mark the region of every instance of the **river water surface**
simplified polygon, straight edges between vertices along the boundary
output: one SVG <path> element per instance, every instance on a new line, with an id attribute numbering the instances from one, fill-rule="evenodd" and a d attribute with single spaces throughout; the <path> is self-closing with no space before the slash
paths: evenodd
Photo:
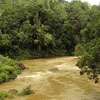
<path id="1" fill-rule="evenodd" d="M 59 58 L 55 58 L 39 59 L 27 60 L 21 61 L 27 68 L 28 69 L 24 70 L 22 74 L 18 76 L 16 80 L 5 83 L 0 85 L 0 91 L 7 91 L 11 89 L 16 89 L 19 91 L 20 91 L 24 88 L 29 85 L 31 85 L 31 87 L 34 92 L 35 93 L 28 96 L 16 96 L 9 100 L 100 100 L 100 83 L 96 84 L 95 85 L 93 81 L 88 80 L 86 76 L 80 76 L 79 74 L 79 70 L 76 65 L 78 58 L 76 57 L 57 57 Z"/>

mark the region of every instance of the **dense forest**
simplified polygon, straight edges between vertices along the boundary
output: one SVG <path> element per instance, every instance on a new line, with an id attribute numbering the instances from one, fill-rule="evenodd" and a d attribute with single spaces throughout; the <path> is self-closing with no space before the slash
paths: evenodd
<path id="1" fill-rule="evenodd" d="M 97 76 L 100 72 L 100 19 L 100 5 L 94 5 L 92 6 L 86 2 L 82 2 L 78 0 L 73 0 L 72 2 L 68 2 L 64 0 L 0 0 L 0 50 L 0 54 L 7 56 L 14 59 L 20 59 L 40 57 L 58 56 L 71 55 L 75 55 L 80 56 L 80 59 L 77 65 L 83 70 L 79 73 L 82 74 L 87 73 L 90 79 L 95 79 L 96 81 L 98 80 L 98 76 Z M 0 65 L 0 69 L 2 68 Z"/>
<path id="2" fill-rule="evenodd" d="M 43 0 L 37 1 L 39 0 L 33 0 L 26 4 L 25 6 L 26 2 L 22 7 L 22 4 L 15 4 L 12 6 L 8 6 L 8 8 L 3 11 L 0 17 L 0 53 L 6 56 L 9 56 L 13 58 L 28 57 L 42 57 L 52 55 L 73 55 L 75 46 L 79 43 L 89 41 L 95 37 L 96 36 L 87 36 L 88 28 L 89 28 L 88 24 L 94 25 L 90 22 L 95 18 L 91 15 L 93 11 L 87 3 L 83 3 L 79 1 L 73 1 L 69 3 L 65 1 L 57 0 L 52 0 L 46 1 L 48 0 Z M 98 11 L 100 9 L 96 9 L 96 7 L 93 7 L 93 9 Z"/>

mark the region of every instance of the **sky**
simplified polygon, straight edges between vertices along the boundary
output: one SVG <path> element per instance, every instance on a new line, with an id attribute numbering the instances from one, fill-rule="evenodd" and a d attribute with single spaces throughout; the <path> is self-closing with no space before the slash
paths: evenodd
<path id="1" fill-rule="evenodd" d="M 97 5 L 100 4 L 100 0 L 82 0 L 80 1 L 85 1 L 91 4 L 91 5 L 95 5 L 93 4 Z M 68 1 L 72 1 L 70 0 L 65 0 Z"/>

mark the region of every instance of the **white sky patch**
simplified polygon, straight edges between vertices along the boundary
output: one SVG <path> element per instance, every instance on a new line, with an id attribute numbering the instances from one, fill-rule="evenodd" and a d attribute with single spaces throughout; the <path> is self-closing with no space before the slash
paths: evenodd
<path id="1" fill-rule="evenodd" d="M 100 0 L 80 0 L 84 2 L 85 1 L 91 4 L 92 5 L 99 5 L 100 4 Z M 73 1 L 71 0 L 65 0 L 68 1 Z"/>

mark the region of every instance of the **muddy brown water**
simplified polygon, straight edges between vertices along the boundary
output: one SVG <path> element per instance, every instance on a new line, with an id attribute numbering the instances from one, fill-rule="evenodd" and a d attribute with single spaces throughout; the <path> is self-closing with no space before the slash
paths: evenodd
<path id="1" fill-rule="evenodd" d="M 11 89 L 16 89 L 19 91 L 20 91 L 27 86 L 30 85 L 32 86 L 32 90 L 36 93 L 28 96 L 15 96 L 14 98 L 6 99 L 9 100 L 100 100 L 100 83 L 96 84 L 95 85 L 93 81 L 88 80 L 86 76 L 80 76 L 79 74 L 79 70 L 76 65 L 78 58 L 76 57 L 57 57 L 59 58 L 55 58 L 39 59 L 27 60 L 21 61 L 26 67 L 27 65 L 27 69 L 23 71 L 21 75 L 18 76 L 16 80 L 11 81 L 0 85 L 0 91 L 7 91 Z"/>

